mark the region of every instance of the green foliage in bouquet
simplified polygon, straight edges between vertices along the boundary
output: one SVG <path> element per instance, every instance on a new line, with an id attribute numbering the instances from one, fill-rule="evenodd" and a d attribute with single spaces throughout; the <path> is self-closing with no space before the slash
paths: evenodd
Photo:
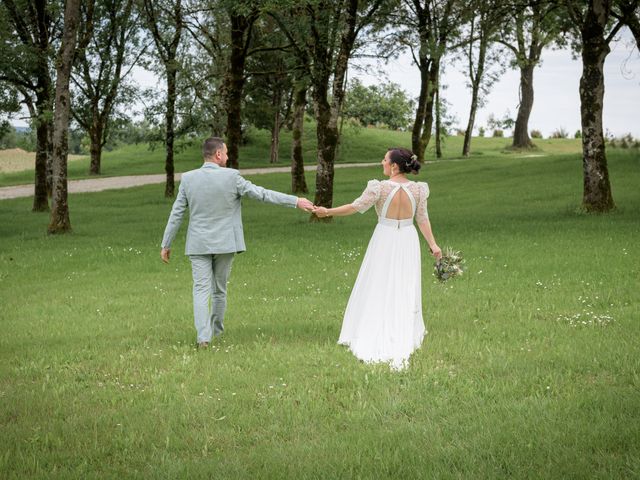
<path id="1" fill-rule="evenodd" d="M 442 258 L 434 264 L 434 274 L 442 283 L 450 278 L 462 275 L 465 268 L 465 261 L 461 252 L 453 250 L 451 247 L 444 247 Z"/>

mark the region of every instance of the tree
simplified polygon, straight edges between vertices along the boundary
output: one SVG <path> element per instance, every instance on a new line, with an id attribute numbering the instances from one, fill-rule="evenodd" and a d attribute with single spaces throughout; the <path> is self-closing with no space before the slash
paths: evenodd
<path id="1" fill-rule="evenodd" d="M 228 166 L 232 168 L 239 168 L 239 149 L 242 139 L 242 110 L 243 90 L 245 82 L 244 70 L 250 44 L 253 25 L 258 17 L 258 9 L 253 5 L 247 6 L 240 4 L 234 4 L 227 7 L 230 21 L 230 51 L 228 65 L 223 84 L 223 98 L 227 117 L 226 132 L 228 151 Z"/>
<path id="2" fill-rule="evenodd" d="M 227 13 L 220 1 L 209 1 L 203 6 L 195 0 L 189 2 L 185 1 L 186 14 L 184 27 L 190 34 L 192 42 L 185 42 L 187 47 L 182 54 L 181 67 L 183 74 L 178 76 L 178 92 L 183 92 L 177 98 L 177 108 L 181 113 L 181 131 L 186 132 L 197 132 L 219 137 L 224 136 L 226 122 L 222 86 L 227 68 L 229 28 Z"/>
<path id="3" fill-rule="evenodd" d="M 468 35 L 469 41 L 466 50 L 469 84 L 472 94 L 468 121 L 464 136 L 462 156 L 470 156 L 470 146 L 477 110 L 482 104 L 482 96 L 487 93 L 493 84 L 498 78 L 501 72 L 490 72 L 489 67 L 495 64 L 499 64 L 502 54 L 498 51 L 491 48 L 496 41 L 495 35 L 499 28 L 505 11 L 500 7 L 501 2 L 489 2 L 481 1 L 478 6 L 476 16 L 471 18 Z"/>
<path id="4" fill-rule="evenodd" d="M 239 147 L 242 141 L 242 108 L 246 78 L 245 66 L 252 42 L 253 26 L 259 16 L 259 0 L 208 0 L 203 6 L 198 2 L 193 2 L 186 26 L 199 46 L 209 57 L 204 61 L 195 54 L 189 57 L 188 72 L 194 74 L 193 85 L 194 94 L 206 102 L 206 96 L 199 91 L 204 88 L 209 97 L 209 104 L 212 109 L 211 119 L 214 135 L 220 135 L 218 121 L 220 114 L 227 118 L 225 129 L 228 151 L 227 167 L 239 168 Z"/>
<path id="5" fill-rule="evenodd" d="M 69 88 L 71 71 L 73 62 L 76 43 L 76 37 L 80 16 L 80 6 L 81 0 L 66 0 L 64 16 L 64 27 L 61 47 L 57 57 L 56 66 L 57 73 L 55 97 L 54 129 L 53 138 L 53 184 L 51 218 L 48 228 L 48 234 L 66 233 L 71 231 L 67 198 L 68 194 L 67 185 L 68 132 L 70 116 L 70 93 Z"/>
<path id="6" fill-rule="evenodd" d="M 293 98 L 293 84 L 295 76 L 289 74 L 296 69 L 296 60 L 291 51 L 291 47 L 273 17 L 265 15 L 254 26 L 253 40 L 254 46 L 249 52 L 250 56 L 247 65 L 246 105 L 244 109 L 246 120 L 257 127 L 270 130 L 271 134 L 270 163 L 277 163 L 279 159 L 280 132 L 282 128 L 289 120 Z"/>
<path id="7" fill-rule="evenodd" d="M 20 110 L 17 90 L 10 84 L 4 85 L 0 81 L 0 149 L 13 148 L 15 147 L 16 135 L 15 130 L 9 121 L 12 116 Z"/>
<path id="8" fill-rule="evenodd" d="M 304 123 L 305 110 L 307 102 L 306 98 L 307 94 L 308 82 L 307 78 L 303 75 L 299 75 L 294 84 L 294 98 L 292 128 L 292 143 L 291 162 L 292 192 L 306 194 L 308 190 L 304 173 L 304 166 L 302 150 L 302 142 Z"/>
<path id="9" fill-rule="evenodd" d="M 175 119 L 175 108 L 177 96 L 177 76 L 179 69 L 179 63 L 176 57 L 181 40 L 184 23 L 184 14 L 181 0 L 166 0 L 161 2 L 153 0 L 144 0 L 142 5 L 147 27 L 152 34 L 156 48 L 156 52 L 163 65 L 167 88 L 165 122 L 165 146 L 166 150 L 165 169 L 166 174 L 165 197 L 173 197 L 175 192 L 174 169 L 174 160 L 173 162 L 175 133 L 174 123 Z"/>
<path id="10" fill-rule="evenodd" d="M 91 142 L 90 152 L 91 160 L 89 173 L 94 175 L 101 174 L 101 154 L 108 137 L 111 117 L 117 104 L 131 101 L 131 90 L 124 89 L 123 80 L 145 52 L 146 47 L 140 45 L 138 17 L 133 10 L 133 0 L 105 0 L 96 3 L 82 6 L 78 50 L 76 58 L 77 73 L 72 75 L 72 80 L 75 87 L 74 103 L 72 107 L 73 118 L 83 127 L 88 134 Z"/>
<path id="11" fill-rule="evenodd" d="M 287 26 L 287 35 L 299 50 L 305 50 L 310 63 L 309 76 L 313 99 L 318 147 L 318 164 L 316 174 L 316 191 L 314 203 L 321 206 L 331 207 L 333 198 L 334 165 L 339 136 L 338 121 L 345 95 L 345 81 L 348 64 L 354 49 L 358 47 L 356 41 L 372 24 L 383 5 L 390 5 L 382 0 L 365 1 L 345 0 L 334 2 L 323 0 L 308 0 L 304 2 L 294 2 L 288 13 L 288 22 L 282 20 L 278 23 Z M 311 215 L 311 221 L 329 221 L 330 217 L 320 219 Z"/>
<path id="12" fill-rule="evenodd" d="M 640 50 L 640 13 L 639 2 L 636 0 L 617 0 L 616 5 L 618 8 L 611 12 L 614 17 L 625 24 L 631 31 L 635 39 L 637 48 Z"/>
<path id="13" fill-rule="evenodd" d="M 434 116 L 435 94 L 438 89 L 441 66 L 445 55 L 461 46 L 465 41 L 461 38 L 460 27 L 465 22 L 470 13 L 468 2 L 461 0 L 403 0 L 403 9 L 397 22 L 399 29 L 398 41 L 406 45 L 410 50 L 415 64 L 419 69 L 421 82 L 411 136 L 412 149 L 418 157 L 419 161 L 424 162 L 425 152 L 432 134 Z"/>
<path id="14" fill-rule="evenodd" d="M 56 20 L 59 3 L 40 0 L 2 0 L 0 7 L 0 81 L 10 84 L 20 91 L 29 109 L 33 126 L 37 133 L 37 144 L 35 166 L 35 181 L 33 211 L 48 211 L 47 174 L 48 166 L 51 162 L 51 137 L 53 108 L 52 97 L 51 60 L 52 56 L 51 45 L 59 31 Z"/>
<path id="15" fill-rule="evenodd" d="M 354 118 L 364 125 L 385 125 L 394 130 L 403 129 L 410 126 L 414 101 L 410 99 L 398 84 L 390 82 L 379 85 L 364 86 L 358 79 L 354 79 L 346 94 L 342 115 L 348 118 Z"/>
<path id="16" fill-rule="evenodd" d="M 535 67 L 539 64 L 542 51 L 545 47 L 557 39 L 562 29 L 561 21 L 558 14 L 558 6 L 556 2 L 543 3 L 537 0 L 528 0 L 526 4 L 515 6 L 510 13 L 507 21 L 503 25 L 502 35 L 496 40 L 509 49 L 514 54 L 514 64 L 520 71 L 520 84 L 519 89 L 520 99 L 513 137 L 512 148 L 533 148 L 528 132 L 528 124 L 534 101 L 533 75 Z"/>
<path id="17" fill-rule="evenodd" d="M 292 134 L 291 165 L 291 191 L 295 193 L 306 194 L 308 189 L 304 172 L 304 164 L 302 143 L 304 126 L 305 112 L 307 104 L 307 93 L 310 85 L 311 71 L 311 62 L 309 56 L 309 51 L 304 45 L 303 39 L 305 29 L 298 26 L 294 23 L 294 17 L 295 9 L 290 8 L 288 14 L 282 15 L 280 9 L 266 12 L 276 21 L 282 32 L 290 42 L 293 62 L 292 68 L 293 74 L 293 101 L 291 126 Z"/>
<path id="18" fill-rule="evenodd" d="M 583 72 L 580 81 L 581 121 L 583 156 L 583 194 L 582 207 L 589 212 L 606 212 L 615 208 L 608 172 L 602 121 L 604 90 L 604 62 L 610 50 L 610 44 L 624 24 L 624 20 L 620 19 L 625 17 L 620 8 L 622 4 L 636 12 L 639 1 L 623 2 L 614 5 L 612 0 L 590 0 L 586 2 L 575 0 L 563 0 L 572 23 L 573 36 L 582 58 Z M 613 15 L 612 7 L 617 7 Z"/>

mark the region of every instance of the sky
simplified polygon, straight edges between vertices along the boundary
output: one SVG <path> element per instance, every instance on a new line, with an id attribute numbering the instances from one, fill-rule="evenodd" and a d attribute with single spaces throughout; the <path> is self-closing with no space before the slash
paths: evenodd
<path id="1" fill-rule="evenodd" d="M 543 51 L 541 64 L 534 70 L 534 104 L 529 123 L 529 130 L 538 129 L 546 137 L 559 128 L 563 128 L 572 136 L 580 127 L 580 111 L 579 82 L 582 71 L 581 58 L 573 59 L 570 50 L 554 50 L 548 49 Z M 604 129 L 617 137 L 630 133 L 636 138 L 640 137 L 640 55 L 629 31 L 623 31 L 619 42 L 611 44 L 611 51 L 605 60 L 605 92 L 603 118 Z M 491 114 L 501 119 L 508 110 L 512 119 L 516 118 L 519 99 L 519 71 L 507 70 L 493 86 L 490 93 L 485 99 L 485 105 L 476 115 L 476 127 L 485 126 L 487 119 Z M 390 81 L 398 84 L 413 97 L 417 97 L 420 86 L 419 70 L 413 63 L 409 52 L 397 59 L 380 66 L 378 75 L 367 75 L 352 73 L 366 85 L 382 81 Z M 463 65 L 446 65 L 442 81 L 447 87 L 442 95 L 451 105 L 450 109 L 457 119 L 454 127 L 466 128 L 471 100 L 466 77 L 462 72 Z"/>
<path id="2" fill-rule="evenodd" d="M 529 130 L 538 129 L 546 138 L 555 130 L 563 128 L 572 136 L 580 127 L 579 81 L 582 68 L 580 59 L 573 59 L 570 50 L 547 50 L 543 51 L 541 64 L 534 71 L 534 104 L 529 123 Z M 605 64 L 605 92 L 603 122 L 605 131 L 615 136 L 621 136 L 629 133 L 640 139 L 640 56 L 629 30 L 623 30 L 617 43 L 613 43 Z M 412 62 L 411 54 L 407 53 L 385 65 L 370 65 L 366 73 L 351 68 L 350 78 L 357 77 L 366 85 L 390 81 L 398 84 L 412 97 L 417 97 L 420 85 L 419 70 Z M 487 127 L 487 119 L 491 114 L 501 119 L 508 111 L 515 120 L 518 103 L 519 72 L 507 69 L 485 99 L 484 105 L 476 114 L 476 129 L 481 126 Z M 450 111 L 457 120 L 453 127 L 466 127 L 470 105 L 470 93 L 465 76 L 462 72 L 463 66 L 454 64 L 445 66 L 442 82 L 447 87 L 442 96 L 450 103 Z M 140 68 L 133 70 L 134 80 L 144 87 L 162 88 L 162 82 L 151 73 Z M 26 122 L 15 119 L 13 123 L 17 126 L 26 126 Z"/>

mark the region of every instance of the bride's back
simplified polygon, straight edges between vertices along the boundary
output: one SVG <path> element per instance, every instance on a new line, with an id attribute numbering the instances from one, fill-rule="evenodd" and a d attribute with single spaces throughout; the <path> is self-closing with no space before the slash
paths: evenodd
<path id="1" fill-rule="evenodd" d="M 386 213 L 386 218 L 401 220 L 402 219 L 410 219 L 413 215 L 413 206 L 407 192 L 403 188 L 399 188 L 395 193 L 392 198 Z"/>
<path id="2" fill-rule="evenodd" d="M 409 181 L 410 182 L 399 183 L 391 181 L 383 181 L 381 191 L 380 204 L 381 208 L 388 200 L 389 204 L 385 214 L 381 209 L 380 213 L 386 218 L 397 220 L 410 219 L 414 216 L 414 201 L 417 206 L 420 196 L 419 187 L 417 183 Z M 413 198 L 409 198 L 410 194 Z"/>

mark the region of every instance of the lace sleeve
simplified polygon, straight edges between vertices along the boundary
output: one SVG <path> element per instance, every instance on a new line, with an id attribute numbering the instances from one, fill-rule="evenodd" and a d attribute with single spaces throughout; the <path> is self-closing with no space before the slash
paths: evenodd
<path id="1" fill-rule="evenodd" d="M 380 196 L 380 182 L 377 180 L 370 180 L 361 196 L 352 202 L 352 207 L 361 213 L 365 213 L 370 207 L 376 203 Z"/>
<path id="2" fill-rule="evenodd" d="M 427 199 L 430 193 L 428 185 L 426 182 L 419 182 L 420 191 L 419 200 L 416 210 L 416 221 L 418 225 L 425 223 L 429 220 L 427 208 Z"/>

